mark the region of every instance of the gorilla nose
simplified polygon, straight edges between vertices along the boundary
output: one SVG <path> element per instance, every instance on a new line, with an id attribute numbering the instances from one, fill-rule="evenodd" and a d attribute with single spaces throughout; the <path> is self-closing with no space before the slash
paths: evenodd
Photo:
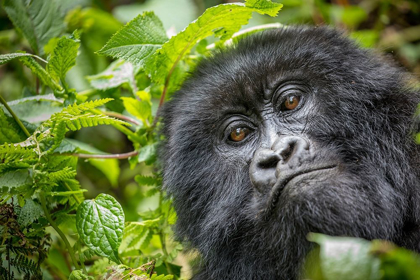
<path id="1" fill-rule="evenodd" d="M 250 165 L 250 178 L 253 185 L 258 191 L 263 192 L 267 187 L 271 188 L 276 182 L 279 176 L 281 168 L 287 165 L 291 168 L 296 165 L 300 165 L 301 161 L 305 156 L 307 150 L 309 150 L 309 143 L 304 138 L 296 136 L 279 136 L 274 142 L 271 148 L 261 148 L 256 151 Z"/>

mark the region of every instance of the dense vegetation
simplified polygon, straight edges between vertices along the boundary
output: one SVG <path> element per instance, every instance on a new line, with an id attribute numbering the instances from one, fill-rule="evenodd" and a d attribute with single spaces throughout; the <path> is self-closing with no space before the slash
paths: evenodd
<path id="1" fill-rule="evenodd" d="M 354 29 L 352 35 L 360 39 L 363 45 L 384 47 L 396 51 L 399 62 L 416 73 L 420 73 L 420 5 L 413 1 L 363 1 L 358 5 L 348 5 L 350 1 L 339 1 L 335 4 L 319 1 L 305 5 L 305 1 L 283 1 L 284 7 L 279 17 L 274 18 L 283 5 L 266 0 L 249 0 L 244 4 L 233 3 L 210 7 L 213 1 L 196 1 L 203 14 L 177 35 L 173 29 L 166 30 L 159 17 L 152 12 L 140 12 L 147 7 L 153 10 L 152 1 L 139 5 L 112 8 L 112 1 L 85 1 L 3 0 L 2 8 L 0 43 L 0 83 L 0 253 L 0 279 L 87 279 L 100 277 L 118 279 L 176 279 L 181 277 L 181 265 L 186 269 L 182 277 L 188 277 L 189 262 L 197 259 L 182 253 L 183 246 L 173 240 L 171 227 L 177 219 L 170 202 L 161 188 L 161 180 L 156 161 L 156 146 L 159 142 L 159 111 L 162 105 L 180 85 L 201 58 L 241 37 L 263 29 L 280 27 L 280 23 L 325 22 Z M 370 243 L 362 240 L 328 238 L 314 234 L 310 239 L 322 245 L 319 254 L 321 263 L 309 268 L 311 279 L 420 279 L 419 258 L 412 253 L 381 242 Z M 325 246 L 360 248 L 337 259 Z M 167 13 L 182 14 L 189 1 L 179 1 L 179 11 L 172 11 L 168 0 Z M 360 274 L 346 278 L 340 274 L 344 264 L 349 272 L 357 268 Z M 132 10 L 139 13 L 125 25 L 121 23 Z M 186 14 L 187 23 L 193 20 L 193 13 Z M 251 20 L 252 26 L 239 30 Z M 178 22 L 178 28 L 182 29 L 184 22 Z"/>

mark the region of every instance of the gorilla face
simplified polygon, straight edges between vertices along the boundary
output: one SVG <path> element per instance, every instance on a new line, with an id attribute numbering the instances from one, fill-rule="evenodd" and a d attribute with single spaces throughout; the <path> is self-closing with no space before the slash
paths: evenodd
<path id="1" fill-rule="evenodd" d="M 415 124 L 412 118 L 420 98 L 420 94 L 405 87 L 401 72 L 368 51 L 359 48 L 336 32 L 326 28 L 287 28 L 255 35 L 242 41 L 235 47 L 217 54 L 201 63 L 182 88 L 165 107 L 162 115 L 163 125 L 162 132 L 166 139 L 161 149 L 161 157 L 165 187 L 174 200 L 174 205 L 178 215 L 177 234 L 180 239 L 188 242 L 203 255 L 203 264 L 194 279 L 294 279 L 298 277 L 300 267 L 311 246 L 305 236 L 310 232 L 360 237 L 368 239 L 386 239 L 419 251 L 420 232 L 419 227 L 420 148 L 413 142 L 412 135 Z"/>

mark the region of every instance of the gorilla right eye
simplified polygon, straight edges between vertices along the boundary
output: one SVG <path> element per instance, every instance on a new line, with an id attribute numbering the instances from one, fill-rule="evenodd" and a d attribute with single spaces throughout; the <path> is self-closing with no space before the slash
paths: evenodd
<path id="1" fill-rule="evenodd" d="M 294 110 L 299 104 L 300 100 L 300 96 L 290 95 L 292 96 L 288 96 L 285 101 L 281 104 L 281 111 L 287 111 Z"/>
<path id="2" fill-rule="evenodd" d="M 229 136 L 229 140 L 236 142 L 239 142 L 245 139 L 245 137 L 249 134 L 250 130 L 247 128 L 241 127 L 237 127 L 239 128 L 234 128 L 231 132 Z"/>

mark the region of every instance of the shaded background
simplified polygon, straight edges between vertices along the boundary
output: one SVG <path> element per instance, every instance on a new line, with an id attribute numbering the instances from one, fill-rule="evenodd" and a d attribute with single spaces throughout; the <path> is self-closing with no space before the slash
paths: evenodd
<path id="1" fill-rule="evenodd" d="M 362 1 L 340 0 L 331 1 L 319 0 L 285 0 L 280 2 L 285 5 L 276 18 L 260 16 L 255 14 L 248 27 L 265 23 L 280 22 L 284 24 L 306 24 L 313 25 L 328 24 L 342 29 L 359 42 L 362 46 L 375 48 L 394 57 L 398 64 L 412 72 L 416 78 L 420 79 L 420 0 L 401 0 L 397 1 L 367 0 Z M 86 76 L 100 73 L 110 62 L 108 58 L 95 54 L 119 28 L 143 11 L 153 10 L 163 22 L 165 28 L 172 34 L 180 31 L 201 14 L 206 8 L 230 1 L 210 0 L 58 0 L 62 8 L 59 16 L 65 18 L 68 34 L 77 29 L 82 32 L 80 54 L 76 65 L 69 73 L 67 79 L 70 86 L 81 92 L 90 88 Z M 142 165 L 130 170 L 128 161 L 117 161 L 106 166 L 80 160 L 78 177 L 83 187 L 88 190 L 86 197 L 90 198 L 104 192 L 113 194 L 123 206 L 128 220 L 137 220 L 139 211 L 156 207 L 157 201 L 143 197 L 141 188 L 132 179 L 135 174 L 146 174 L 152 172 L 150 167 Z M 30 88 L 25 88 L 23 84 L 32 84 L 36 88 L 36 81 L 33 76 L 17 59 L 0 68 L 0 93 L 9 101 L 34 94 Z M 81 130 L 67 136 L 85 142 L 92 147 L 111 153 L 124 153 L 133 149 L 123 135 L 115 129 L 103 126 Z M 0 54 L 11 53 L 21 49 L 30 52 L 28 43 L 12 29 L 12 25 L 4 11 L 0 8 Z M 100 97 L 110 97 L 121 94 L 125 96 L 124 89 L 103 92 Z M 115 112 L 123 111 L 123 106 L 117 102 L 109 104 Z"/>

